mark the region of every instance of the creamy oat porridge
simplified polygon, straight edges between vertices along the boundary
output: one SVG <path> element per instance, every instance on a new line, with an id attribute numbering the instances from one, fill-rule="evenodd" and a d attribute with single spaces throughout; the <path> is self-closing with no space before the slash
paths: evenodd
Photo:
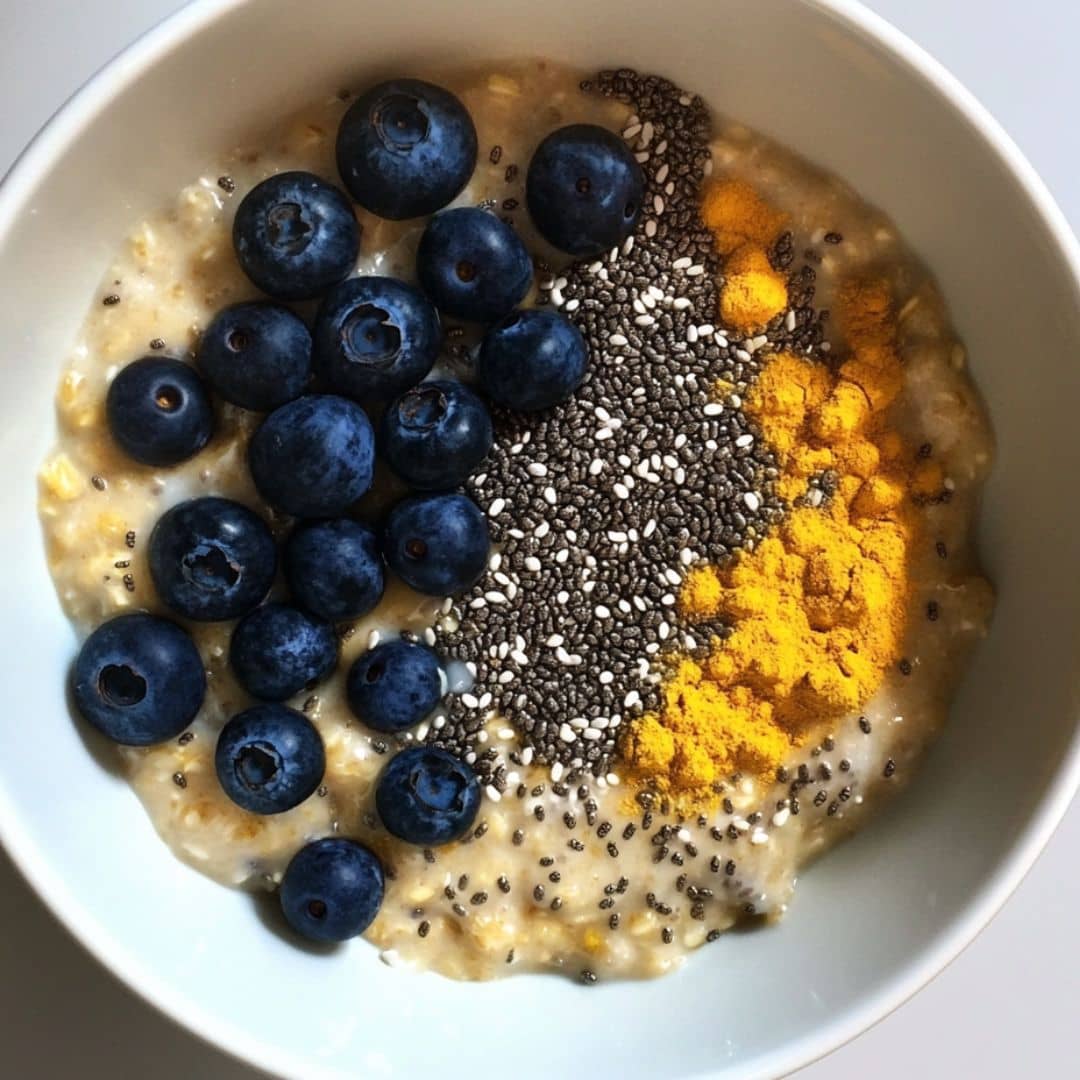
<path id="1" fill-rule="evenodd" d="M 905 781 L 943 722 L 969 647 L 984 633 L 994 603 L 972 547 L 979 492 L 991 463 L 991 434 L 939 290 L 885 217 L 844 185 L 663 80 L 612 71 L 589 78 L 536 62 L 441 78 L 476 122 L 475 170 L 451 205 L 482 208 L 517 231 L 536 266 L 511 288 L 509 269 L 483 300 L 505 301 L 486 336 L 453 293 L 485 268 L 456 253 L 448 286 L 432 268 L 430 213 L 398 214 L 395 183 L 355 199 L 402 221 L 353 205 L 362 236 L 345 274 L 418 280 L 442 310 L 438 408 L 478 374 L 478 396 L 492 400 L 493 446 L 460 485 L 491 533 L 481 572 L 447 595 L 402 567 L 391 507 L 453 452 L 401 450 L 384 420 L 373 484 L 357 501 L 353 473 L 286 476 L 306 449 L 271 427 L 308 382 L 255 412 L 224 401 L 205 337 L 220 310 L 279 289 L 232 240 L 237 205 L 263 180 L 289 170 L 361 187 L 334 142 L 353 98 L 336 95 L 212 161 L 158 214 L 136 225 L 109 268 L 59 384 L 59 442 L 41 470 L 41 513 L 50 565 L 63 606 L 83 635 L 132 611 L 174 619 L 195 642 L 207 685 L 186 716 L 173 693 L 142 737 L 119 739 L 124 769 L 162 837 L 184 861 L 227 885 L 276 890 L 296 853 L 325 837 L 349 838 L 376 855 L 386 880 L 381 906 L 365 932 L 386 959 L 468 979 L 553 969 L 587 981 L 665 973 L 736 922 L 780 918 L 801 868 L 873 813 Z M 252 509 L 280 546 L 304 517 L 351 517 L 386 529 L 385 589 L 341 619 L 310 601 L 296 551 L 263 575 L 202 547 L 179 584 L 158 524 L 167 510 L 209 495 Z M 538 143 L 570 124 L 596 125 L 622 138 L 588 145 L 645 187 L 622 201 L 617 242 L 586 253 L 592 226 L 545 204 Z M 296 768 L 311 780 L 294 805 L 272 805 L 234 790 L 237 777 L 257 788 L 282 762 L 250 757 L 235 776 L 218 734 L 261 697 L 286 701 L 314 749 Z M 452 843 L 420 840 L 385 782 L 388 762 L 416 745 L 448 750 L 480 799 L 475 816 L 458 802 Z M 498 382 L 496 337 L 532 325 L 512 307 L 552 313 L 581 332 L 590 366 L 543 405 L 528 355 L 509 382 Z M 158 430 L 109 388 L 120 371 L 145 356 L 184 360 L 183 403 L 156 391 L 161 411 L 192 416 L 185 461 L 145 465 Z M 396 317 L 366 301 L 324 334 L 337 279 L 289 297 L 313 332 L 317 392 L 356 398 L 378 424 L 384 403 L 320 355 L 359 326 L 370 344 Z M 402 637 L 439 659 L 438 704 L 397 729 L 364 694 L 377 648 Z M 114 656 L 94 670 L 88 719 L 141 708 L 169 684 Z M 237 608 L 194 610 L 183 591 L 203 574 L 231 595 L 245 582 L 256 592 Z M 238 646 L 237 619 L 262 601 L 269 594 L 292 615 Z M 330 657 L 290 685 L 296 652 L 273 650 L 298 627 Z M 288 247 L 305 227 L 303 195 L 266 216 Z M 418 145 L 400 85 L 380 118 Z M 305 895 L 305 919 L 336 919 L 335 898 Z M 578 179 L 578 193 L 599 200 L 612 169 Z M 377 866 L 360 906 L 378 907 Z M 269 465 L 248 444 L 263 424 Z M 344 484 L 340 509 L 316 497 Z M 469 544 L 457 537 L 447 557 L 460 563 Z"/>

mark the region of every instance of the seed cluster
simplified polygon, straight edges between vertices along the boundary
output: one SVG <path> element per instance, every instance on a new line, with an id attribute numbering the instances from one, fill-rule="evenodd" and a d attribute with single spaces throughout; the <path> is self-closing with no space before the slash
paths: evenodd
<path id="1" fill-rule="evenodd" d="M 612 765 L 621 725 L 658 703 L 661 658 L 671 648 L 693 653 L 726 630 L 720 625 L 687 625 L 677 612 L 677 594 L 687 569 L 700 559 L 715 563 L 756 544 L 784 510 L 773 489 L 775 460 L 742 411 L 740 394 L 757 374 L 759 350 L 790 346 L 808 352 L 821 342 L 821 317 L 811 310 L 814 269 L 805 267 L 793 277 L 792 308 L 751 340 L 731 340 L 715 322 L 721 265 L 711 234 L 699 216 L 700 187 L 709 168 L 710 117 L 704 103 L 665 80 L 624 71 L 602 73 L 582 89 L 615 97 L 636 110 L 623 133 L 648 180 L 637 233 L 601 258 L 578 263 L 541 283 L 541 302 L 558 307 L 585 335 L 590 349 L 591 371 L 574 399 L 542 415 L 496 414 L 496 444 L 486 470 L 470 479 L 469 492 L 488 514 L 496 553 L 480 583 L 446 612 L 434 635 L 441 650 L 468 663 L 476 683 L 470 692 L 453 698 L 426 738 L 474 761 L 490 791 L 505 791 L 507 768 L 496 749 L 482 747 L 485 721 L 496 712 L 514 723 L 526 747 L 519 762 L 550 763 L 556 780 L 592 773 L 603 782 L 618 782 Z M 780 240 L 772 257 L 785 270 L 793 263 L 790 236 Z"/>

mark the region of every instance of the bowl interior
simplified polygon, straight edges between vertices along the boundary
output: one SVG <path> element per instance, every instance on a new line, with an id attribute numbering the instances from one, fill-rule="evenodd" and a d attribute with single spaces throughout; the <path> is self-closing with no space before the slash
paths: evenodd
<path id="1" fill-rule="evenodd" d="M 1057 483 L 1080 472 L 1073 404 L 1080 399 L 1080 308 L 1071 250 L 1006 161 L 941 89 L 881 43 L 873 20 L 797 0 L 683 0 L 677 7 L 549 0 L 544 6 L 474 0 L 468 14 L 433 0 L 361 5 L 349 0 L 261 0 L 258 4 L 197 3 L 118 61 L 40 139 L 0 195 L 0 451 L 12 466 L 0 496 L 7 573 L 0 650 L 9 660 L 9 703 L 0 722 L 0 828 L 14 855 L 61 916 L 124 977 L 194 1030 L 273 1070 L 311 1076 L 322 1070 L 414 1075 L 433 1065 L 520 1061 L 523 1049 L 539 1046 L 550 1071 L 578 1069 L 584 1059 L 631 1076 L 774 1071 L 794 1067 L 872 1021 L 941 966 L 1000 902 L 1063 808 L 1076 774 L 1076 611 L 1080 609 L 1080 531 Z M 841 175 L 890 214 L 939 277 L 992 413 L 1001 455 L 987 493 L 982 533 L 985 562 L 1001 593 L 995 624 L 963 688 L 952 722 L 913 788 L 879 821 L 807 873 L 786 922 L 766 932 L 728 935 L 665 982 L 584 987 L 551 978 L 459 985 L 386 967 L 364 942 L 327 959 L 293 949 L 264 928 L 246 897 L 223 890 L 172 859 L 124 782 L 97 765 L 71 723 L 62 690 L 74 643 L 45 568 L 36 516 L 34 471 L 54 434 L 51 403 L 59 367 L 111 251 L 139 215 L 169 199 L 215 149 L 320 95 L 403 71 L 422 74 L 431 62 L 543 54 L 588 68 L 617 64 L 663 73 Z"/>

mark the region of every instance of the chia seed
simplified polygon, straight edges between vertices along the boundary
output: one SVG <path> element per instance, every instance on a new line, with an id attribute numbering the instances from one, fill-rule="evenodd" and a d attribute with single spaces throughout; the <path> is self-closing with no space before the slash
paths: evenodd
<path id="1" fill-rule="evenodd" d="M 542 280 L 542 294 L 577 326 L 590 345 L 590 370 L 574 398 L 541 414 L 494 413 L 495 445 L 483 475 L 465 486 L 488 516 L 500 560 L 453 608 L 455 618 L 435 628 L 436 648 L 477 667 L 472 698 L 489 693 L 539 765 L 561 765 L 567 794 L 582 776 L 606 777 L 614 770 L 621 726 L 659 705 L 659 687 L 647 676 L 687 637 L 706 641 L 726 628 L 686 621 L 663 596 L 676 595 L 689 560 L 723 561 L 768 532 L 785 510 L 775 492 L 776 461 L 737 403 L 724 402 L 714 414 L 711 386 L 722 379 L 742 394 L 761 363 L 696 327 L 715 323 L 721 262 L 711 233 L 699 216 L 699 194 L 709 156 L 710 118 L 704 103 L 662 79 L 622 70 L 602 73 L 588 83 L 589 91 L 627 102 L 653 131 L 642 219 L 634 236 L 603 260 L 583 259 Z M 476 714 L 455 695 L 448 700 L 445 724 L 427 731 L 425 741 L 463 756 L 474 752 L 482 784 L 487 786 L 500 763 L 478 754 Z M 782 328 L 769 341 L 798 352 L 820 336 L 820 326 L 807 306 L 790 332 Z M 498 655 L 498 645 L 517 639 L 527 664 Z M 507 602 L 487 603 L 487 593 L 507 595 L 506 580 L 514 586 Z M 508 695 L 498 677 L 511 670 L 516 693 Z M 672 267 L 676 261 L 702 270 L 692 275 Z M 502 150 L 495 146 L 488 157 L 497 164 Z M 644 326 L 638 309 L 654 312 Z"/>

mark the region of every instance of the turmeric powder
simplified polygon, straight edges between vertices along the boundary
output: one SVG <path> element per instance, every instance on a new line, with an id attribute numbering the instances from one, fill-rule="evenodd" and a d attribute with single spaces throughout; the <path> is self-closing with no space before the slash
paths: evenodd
<path id="1" fill-rule="evenodd" d="M 703 221 L 715 235 L 718 250 L 721 255 L 728 256 L 741 246 L 749 244 L 762 248 L 770 247 L 779 236 L 787 221 L 787 215 L 769 205 L 751 185 L 740 179 L 728 177 L 711 182 L 704 192 L 701 211 Z"/>
<path id="2" fill-rule="evenodd" d="M 720 294 L 720 316 L 723 324 L 745 334 L 751 334 L 763 328 L 777 315 L 784 311 L 789 300 L 784 276 L 772 268 L 765 250 L 749 244 L 736 249 L 725 264 L 725 281 Z"/>
<path id="3" fill-rule="evenodd" d="M 724 325 L 746 335 L 759 331 L 786 308 L 788 300 L 785 277 L 770 265 L 767 252 L 779 236 L 788 217 L 772 207 L 746 182 L 735 178 L 725 178 L 709 185 L 705 192 L 702 205 L 702 218 L 714 234 L 718 251 L 725 257 L 724 280 L 720 295 L 720 319 Z"/>
<path id="4" fill-rule="evenodd" d="M 891 297 L 885 282 L 852 282 L 839 289 L 835 314 L 848 346 L 848 357 L 838 370 L 785 352 L 769 358 L 743 405 L 773 449 L 781 470 L 776 490 L 791 508 L 776 532 L 726 565 L 694 567 L 684 582 L 678 604 L 689 625 L 720 622 L 732 628 L 728 638 L 713 638 L 704 657 L 677 656 L 663 688 L 661 707 L 628 727 L 621 746 L 631 777 L 690 805 L 714 800 L 713 784 L 735 773 L 769 774 L 812 736 L 865 703 L 900 656 L 909 590 L 908 562 L 919 522 L 913 497 L 924 493 L 935 477 L 890 422 L 888 409 L 903 385 Z M 820 486 L 826 476 L 832 494 L 826 498 Z"/>

